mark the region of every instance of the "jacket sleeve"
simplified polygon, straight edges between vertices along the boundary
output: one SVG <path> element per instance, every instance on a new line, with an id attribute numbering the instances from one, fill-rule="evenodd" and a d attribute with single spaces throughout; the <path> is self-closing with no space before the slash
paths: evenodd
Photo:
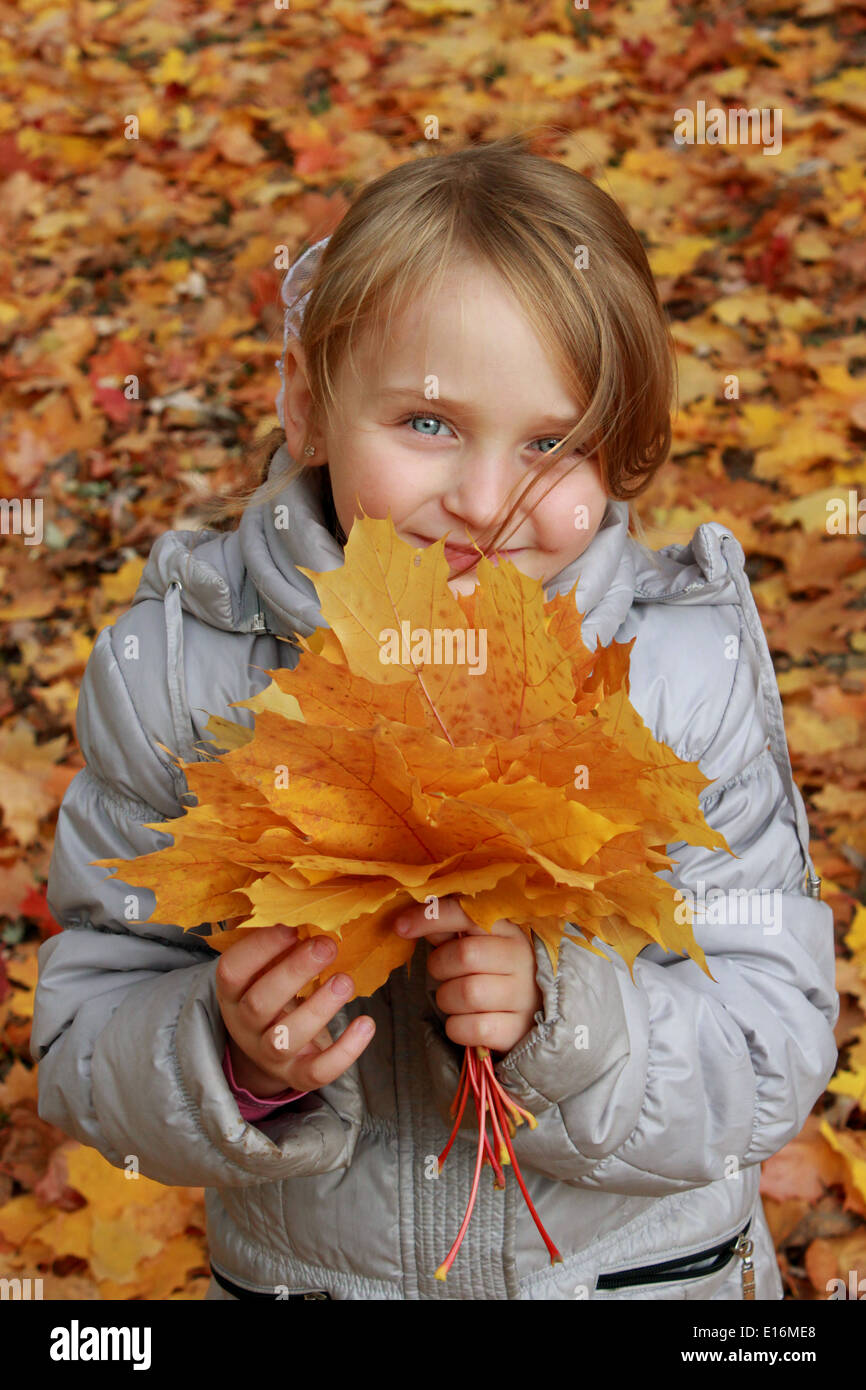
<path id="1" fill-rule="evenodd" d="M 218 955 L 190 932 L 145 920 L 155 907 L 154 894 L 107 877 L 109 869 L 88 864 L 98 858 L 131 858 L 171 844 L 171 838 L 145 825 L 182 814 L 176 767 L 155 746 L 140 717 L 116 653 L 124 650 L 118 628 L 147 628 L 148 617 L 134 606 L 115 626 L 100 633 L 84 674 L 77 714 L 77 736 L 87 765 L 72 780 L 59 811 L 47 891 L 48 902 L 63 931 L 41 945 L 30 1050 L 38 1068 L 38 1114 L 119 1167 L 134 1157 L 142 1174 L 162 1183 L 184 1186 L 246 1186 L 287 1177 L 332 1171 L 351 1162 L 361 1123 L 360 1089 L 350 1070 L 339 1079 L 254 1125 L 244 1121 L 221 1063 L 227 1037 L 214 989 Z M 155 640 L 143 641 L 134 679 L 154 681 L 153 672 L 166 657 Z M 156 599 L 140 606 L 157 612 L 156 631 L 162 619 L 162 604 Z M 173 748 L 172 734 L 164 731 L 156 738 Z"/>
<path id="2" fill-rule="evenodd" d="M 736 857 L 679 843 L 667 847 L 676 867 L 659 875 L 692 895 L 694 934 L 705 952 L 712 980 L 689 958 L 650 944 L 634 961 L 634 980 L 616 950 L 595 938 L 609 962 L 572 943 L 563 942 L 555 977 L 543 944 L 534 938 L 538 980 L 545 1000 L 532 1028 L 495 1067 L 495 1074 L 517 1101 L 537 1117 L 537 1129 L 522 1124 L 511 1139 L 520 1165 L 576 1186 L 633 1194 L 661 1195 L 706 1184 L 769 1158 L 797 1135 L 833 1073 L 838 1057 L 833 1030 L 838 1014 L 832 910 L 803 891 L 806 863 L 793 808 L 767 740 L 759 658 L 743 633 L 742 652 L 719 729 L 700 762 L 705 775 L 716 779 L 700 798 L 707 822 L 723 834 Z M 454 1094 L 457 1076 L 452 1052 L 443 1047 L 439 1057 L 441 1099 Z"/>
<path id="3" fill-rule="evenodd" d="M 238 1104 L 238 1108 L 242 1118 L 256 1123 L 263 1119 L 267 1119 L 275 1110 L 302 1098 L 311 1092 L 300 1092 L 290 1087 L 270 1098 L 258 1097 L 238 1083 L 234 1075 L 229 1045 L 227 1043 L 223 1053 L 222 1066 L 231 1091 Z"/>

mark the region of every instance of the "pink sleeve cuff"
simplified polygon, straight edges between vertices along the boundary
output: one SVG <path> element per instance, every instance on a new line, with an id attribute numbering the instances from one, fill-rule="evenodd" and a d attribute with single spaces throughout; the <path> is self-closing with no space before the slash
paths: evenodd
<path id="1" fill-rule="evenodd" d="M 270 1098 L 260 1098 L 240 1086 L 234 1077 L 228 1041 L 223 1056 L 223 1072 L 237 1101 L 242 1119 L 253 1121 L 264 1118 L 276 1109 L 303 1097 L 310 1093 L 295 1090 L 290 1088 Z"/>

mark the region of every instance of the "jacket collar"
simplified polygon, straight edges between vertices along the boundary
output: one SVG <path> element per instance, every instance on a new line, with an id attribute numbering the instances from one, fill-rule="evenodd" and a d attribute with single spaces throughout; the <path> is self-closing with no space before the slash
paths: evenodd
<path id="1" fill-rule="evenodd" d="M 343 564 L 343 548 L 326 525 L 320 490 L 320 469 L 308 469 L 289 483 L 270 504 L 256 504 L 255 496 L 245 510 L 238 529 L 242 559 L 258 592 L 271 630 L 285 637 L 296 631 L 308 637 L 317 626 L 326 626 L 313 583 L 296 568 L 300 566 L 323 573 Z M 625 502 L 609 499 L 600 528 L 586 550 L 545 585 L 545 597 L 571 589 L 577 582 L 576 603 L 584 618 L 581 631 L 585 645 L 594 650 L 597 637 L 606 647 L 629 612 L 635 592 L 635 555 L 628 533 L 628 508 Z M 269 480 L 292 465 L 286 445 L 281 446 L 270 461 Z"/>

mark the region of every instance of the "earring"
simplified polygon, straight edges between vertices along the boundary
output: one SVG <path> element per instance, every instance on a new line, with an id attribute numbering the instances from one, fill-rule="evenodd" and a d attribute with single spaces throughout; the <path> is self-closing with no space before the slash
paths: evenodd
<path id="1" fill-rule="evenodd" d="M 304 449 L 304 454 L 308 456 L 314 455 L 316 451 L 315 446 L 307 445 Z"/>

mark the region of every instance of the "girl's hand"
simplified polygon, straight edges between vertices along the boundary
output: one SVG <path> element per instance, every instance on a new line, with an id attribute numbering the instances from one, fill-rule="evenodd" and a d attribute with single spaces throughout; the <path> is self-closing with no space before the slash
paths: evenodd
<path id="1" fill-rule="evenodd" d="M 240 1086 L 265 1099 L 289 1088 L 307 1092 L 335 1081 L 358 1057 L 376 1033 L 363 1034 L 363 1022 L 373 1022 L 367 1014 L 354 1020 L 335 1043 L 326 1025 L 355 991 L 351 976 L 335 974 L 306 1000 L 298 1001 L 295 996 L 336 954 L 337 944 L 327 936 L 314 937 L 299 943 L 296 929 L 278 925 L 253 931 L 222 953 L 216 971 L 216 994 L 229 1039 L 233 1073 Z M 320 959 L 313 952 L 324 942 L 330 954 Z M 340 994 L 333 989 L 346 980 L 349 986 Z"/>
<path id="2" fill-rule="evenodd" d="M 432 921 L 425 918 L 423 905 L 414 905 L 403 909 L 392 924 L 395 930 L 405 921 L 410 925 L 406 937 L 426 936 L 437 949 L 428 956 L 427 967 L 432 978 L 446 982 L 436 992 L 436 1002 L 443 1013 L 449 1014 L 445 1032 L 458 1045 L 487 1047 L 496 1056 L 505 1056 L 533 1026 L 535 1012 L 543 1007 L 544 999 L 536 978 L 534 947 L 524 930 L 507 919 L 499 919 L 488 933 L 471 921 L 459 904 L 456 896 L 445 896 L 439 902 L 440 919 Z"/>

